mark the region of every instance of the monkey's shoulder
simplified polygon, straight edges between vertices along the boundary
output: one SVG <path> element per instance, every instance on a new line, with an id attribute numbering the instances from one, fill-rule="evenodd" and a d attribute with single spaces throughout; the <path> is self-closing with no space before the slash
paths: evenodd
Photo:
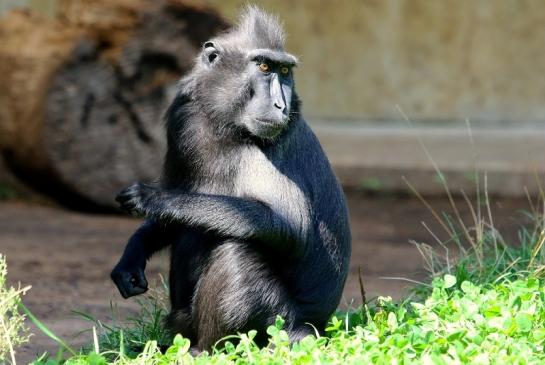
<path id="1" fill-rule="evenodd" d="M 313 216 L 318 211 L 325 209 L 337 216 L 346 214 L 344 198 L 340 187 L 315 135 L 303 121 L 300 125 L 293 129 L 281 142 L 264 149 L 254 145 L 245 146 L 240 152 L 233 185 L 235 188 L 234 195 L 252 198 L 265 203 L 294 224 L 303 230 L 307 229 L 315 220 Z"/>
<path id="2" fill-rule="evenodd" d="M 334 176 L 326 157 L 315 135 L 302 118 L 290 131 L 277 142 L 269 146 L 261 147 L 254 145 L 248 145 L 238 152 L 238 178 L 244 181 L 239 181 L 242 186 L 266 187 L 275 192 L 296 187 L 304 193 L 309 192 L 313 187 L 309 185 L 321 183 L 312 179 L 316 175 L 320 175 L 329 183 L 330 178 Z"/>

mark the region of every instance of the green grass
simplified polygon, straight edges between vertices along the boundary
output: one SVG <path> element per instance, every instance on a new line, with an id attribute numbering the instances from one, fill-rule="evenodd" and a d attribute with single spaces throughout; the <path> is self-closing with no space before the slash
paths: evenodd
<path id="1" fill-rule="evenodd" d="M 115 358 L 118 351 L 123 348 L 123 353 L 127 356 L 133 358 L 142 352 L 146 346 L 147 342 L 154 340 L 159 348 L 167 348 L 172 344 L 173 336 L 164 329 L 164 319 L 169 312 L 167 301 L 168 289 L 166 284 L 161 277 L 161 284 L 157 289 L 152 289 L 145 295 L 136 299 L 139 306 L 139 311 L 136 315 L 130 316 L 122 322 L 118 318 L 117 308 L 112 303 L 111 307 L 114 320 L 112 324 L 108 325 L 87 314 L 80 312 L 75 313 L 92 323 L 97 335 L 96 345 L 90 346 L 84 350 L 90 350 L 94 347 L 100 348 L 103 352 L 109 354 L 105 357 L 109 359 Z"/>
<path id="2" fill-rule="evenodd" d="M 533 205 L 528 214 L 530 223 L 521 228 L 518 242 L 506 242 L 490 221 L 492 217 L 475 209 L 473 227 L 447 215 L 434 213 L 449 232 L 447 241 L 438 241 L 434 247 L 420 243 L 416 244 L 426 259 L 431 283 L 415 287 L 411 296 L 405 300 L 397 303 L 388 298 L 380 298 L 351 311 L 335 313 L 323 337 L 308 336 L 299 344 L 290 345 L 280 317 L 267 331 L 270 337 L 269 347 L 259 348 L 253 341 L 256 331 L 233 336 L 221 347 L 197 357 L 190 356 L 190 342 L 180 336 L 169 338 L 162 329 L 162 319 L 166 313 L 164 284 L 161 290 L 141 301 L 141 313 L 122 325 L 118 323 L 108 326 L 90 317 L 94 325 L 93 344 L 65 360 L 41 358 L 35 364 L 201 364 L 429 364 L 545 364 L 545 245 L 545 227 L 540 203 Z M 481 209 L 490 211 L 487 198 Z"/>
<path id="3" fill-rule="evenodd" d="M 475 204 L 462 192 L 472 219 L 469 223 L 463 220 L 460 213 L 460 208 L 456 206 L 450 192 L 444 185 L 451 204 L 451 213 L 437 212 L 415 191 L 416 196 L 427 206 L 442 232 L 438 233 L 432 231 L 424 222 L 423 227 L 429 232 L 433 240 L 433 246 L 427 243 L 411 241 L 419 251 L 424 259 L 425 267 L 431 279 L 447 274 L 455 276 L 459 284 L 467 280 L 476 284 L 484 284 L 495 283 L 505 279 L 513 280 L 530 276 L 541 278 L 545 275 L 545 196 L 543 192 L 535 203 L 529 198 L 528 210 L 516 213 L 527 221 L 519 228 L 517 242 L 507 242 L 495 225 L 490 201 L 486 189 L 484 196 L 477 194 Z M 411 292 L 419 298 L 430 293 L 431 286 L 424 284 L 413 287 Z M 446 239 L 439 239 L 442 234 Z"/>
<path id="4" fill-rule="evenodd" d="M 121 349 L 116 352 L 102 351 L 96 339 L 94 351 L 82 353 L 67 360 L 65 364 L 170 364 L 174 363 L 193 364 L 308 364 L 312 363 L 335 364 L 413 364 L 470 364 L 542 364 L 545 360 L 543 346 L 545 342 L 545 290 L 543 281 L 532 277 L 512 281 L 506 278 L 495 284 L 476 285 L 468 281 L 458 283 L 454 276 L 447 275 L 433 280 L 431 294 L 422 302 L 409 302 L 395 303 L 386 298 L 379 298 L 374 306 L 342 315 L 333 317 L 327 329 L 327 336 L 317 338 L 310 336 L 294 346 L 289 345 L 287 333 L 282 330 L 283 322 L 280 318 L 267 331 L 270 336 L 270 345 L 261 349 L 253 343 L 255 331 L 237 336 L 238 344 L 227 342 L 224 348 L 216 350 L 211 354 L 193 357 L 189 353 L 190 342 L 177 335 L 171 346 L 162 354 L 156 341 L 150 341 L 136 357 L 130 356 Z M 53 360 L 37 364 L 57 364 Z"/>
<path id="5" fill-rule="evenodd" d="M 17 198 L 18 196 L 16 189 L 11 186 L 7 184 L 1 184 L 0 182 L 0 201 L 5 200 L 13 200 Z"/>
<path id="6" fill-rule="evenodd" d="M 15 362 L 15 348 L 27 342 L 28 342 L 28 330 L 23 322 L 25 318 L 19 307 L 21 301 L 21 297 L 30 287 L 21 288 L 7 287 L 7 265 L 5 256 L 0 253 L 0 363 L 5 363 L 6 361 Z"/>

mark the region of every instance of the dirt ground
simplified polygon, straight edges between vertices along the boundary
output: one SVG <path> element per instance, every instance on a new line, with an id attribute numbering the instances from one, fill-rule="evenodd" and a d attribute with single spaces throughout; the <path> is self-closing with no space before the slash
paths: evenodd
<path id="1" fill-rule="evenodd" d="M 139 224 L 139 220 L 112 215 L 94 215 L 69 211 L 58 208 L 18 202 L 0 202 L 0 253 L 7 255 L 10 284 L 33 285 L 23 300 L 31 311 L 57 334 L 75 346 L 91 341 L 91 333 L 76 334 L 85 329 L 90 329 L 91 325 L 72 314 L 73 310 L 86 312 L 106 322 L 111 318 L 110 302 L 117 303 L 121 315 L 134 313 L 136 306 L 134 300 L 123 300 L 109 279 L 109 272 L 119 257 L 128 237 Z M 425 280 L 422 259 L 414 246 L 409 243 L 409 239 L 431 243 L 431 237 L 420 222 L 425 221 L 435 232 L 440 232 L 429 211 L 417 199 L 394 197 L 372 197 L 355 194 L 348 194 L 351 217 L 353 240 L 353 250 L 350 273 L 341 305 L 345 306 L 361 302 L 357 273 L 361 266 L 368 299 L 378 295 L 387 295 L 398 298 L 406 292 L 408 281 L 385 279 L 383 277 L 402 277 L 415 280 Z M 495 224 L 508 237 L 516 237 L 516 230 L 524 221 L 522 214 L 516 212 L 529 207 L 525 199 L 502 199 L 493 202 Z M 20 349 L 18 356 L 20 363 L 25 363 L 43 351 L 55 351 L 56 345 L 31 325 L 33 335 L 30 344 Z M 158 254 L 148 265 L 147 276 L 151 282 L 156 281 L 161 273 L 167 273 L 167 254 Z M 429 199 L 430 204 L 438 211 L 450 211 L 448 201 L 443 198 Z M 469 212 L 462 200 L 457 198 L 457 204 L 466 220 L 470 220 Z"/>

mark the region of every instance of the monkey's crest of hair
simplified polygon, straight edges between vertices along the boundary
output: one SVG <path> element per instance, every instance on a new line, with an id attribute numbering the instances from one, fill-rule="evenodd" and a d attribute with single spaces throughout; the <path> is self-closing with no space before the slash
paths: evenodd
<path id="1" fill-rule="evenodd" d="M 268 49 L 284 51 L 285 35 L 283 26 L 277 16 L 268 13 L 254 5 L 249 5 L 244 9 L 236 26 L 225 34 L 219 37 L 219 39 L 228 41 L 227 43 L 233 44 L 242 49 Z"/>

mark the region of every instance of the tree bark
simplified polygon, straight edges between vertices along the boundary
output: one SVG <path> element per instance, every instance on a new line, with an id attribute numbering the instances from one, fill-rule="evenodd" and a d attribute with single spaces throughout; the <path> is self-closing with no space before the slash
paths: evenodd
<path id="1" fill-rule="evenodd" d="M 205 7 L 172 0 L 168 1 L 124 0 L 76 1 L 60 1 L 58 15 L 53 19 L 45 19 L 26 10 L 9 13 L 0 24 L 0 148 L 9 167 L 21 178 L 35 188 L 75 207 L 113 207 L 115 193 L 133 181 L 148 181 L 156 179 L 159 175 L 166 144 L 162 116 L 173 96 L 177 80 L 192 67 L 193 61 L 203 42 L 227 27 L 227 23 L 214 11 Z"/>

